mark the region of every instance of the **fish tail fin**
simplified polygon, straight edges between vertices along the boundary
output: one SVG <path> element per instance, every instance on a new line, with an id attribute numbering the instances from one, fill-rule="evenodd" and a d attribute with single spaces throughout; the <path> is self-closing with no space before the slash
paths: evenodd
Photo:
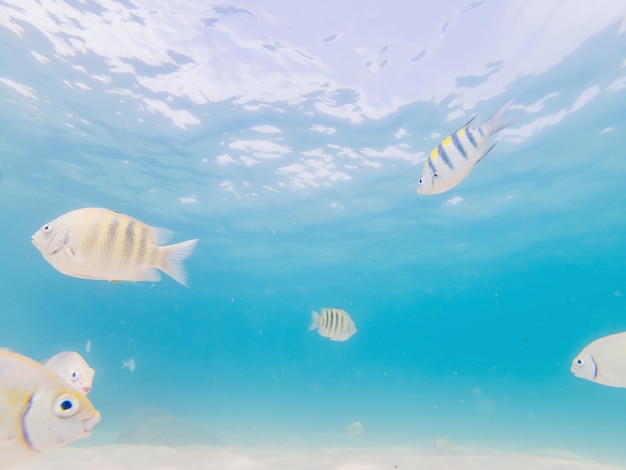
<path id="1" fill-rule="evenodd" d="M 162 248 L 165 252 L 163 258 L 163 262 L 160 269 L 182 285 L 187 286 L 187 280 L 186 273 L 183 266 L 183 261 L 191 255 L 199 239 L 194 239 L 183 242 L 163 247 Z"/>
<path id="2" fill-rule="evenodd" d="M 514 100 L 512 98 L 480 127 L 485 136 L 489 136 L 494 134 L 499 131 L 513 123 L 515 121 L 512 119 L 505 120 L 501 118 Z"/>
<path id="3" fill-rule="evenodd" d="M 312 322 L 309 327 L 308 330 L 310 331 L 318 328 L 319 326 L 319 320 L 321 319 L 321 315 L 314 311 L 312 311 L 311 314 Z"/>

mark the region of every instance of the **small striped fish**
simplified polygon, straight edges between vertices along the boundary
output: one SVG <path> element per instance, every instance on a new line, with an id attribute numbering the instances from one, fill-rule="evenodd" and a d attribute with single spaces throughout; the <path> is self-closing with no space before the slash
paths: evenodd
<path id="1" fill-rule="evenodd" d="M 495 145 L 488 142 L 489 137 L 508 125 L 511 121 L 503 121 L 502 116 L 512 102 L 512 100 L 506 104 L 479 128 L 472 127 L 476 115 L 466 124 L 442 141 L 430 154 L 423 167 L 417 190 L 418 194 L 437 194 L 445 192 L 461 183 L 466 178 L 473 168 Z"/>
<path id="2" fill-rule="evenodd" d="M 448 455 L 452 454 L 452 447 L 450 443 L 447 439 L 443 438 L 439 438 L 435 440 L 434 445 L 435 449 L 439 455 Z"/>
<path id="3" fill-rule="evenodd" d="M 69 212 L 46 224 L 32 236 L 32 242 L 50 264 L 61 273 L 74 277 L 100 280 L 119 281 L 159 281 L 161 277 L 158 270 L 163 271 L 181 284 L 186 285 L 186 275 L 182 263 L 192 252 L 198 240 L 191 240 L 168 246 L 160 246 L 171 234 L 168 230 L 151 227 L 131 217 L 111 210 L 100 208 L 85 208 Z"/>
<path id="4" fill-rule="evenodd" d="M 356 327 L 354 323 L 347 312 L 341 309 L 335 308 L 321 309 L 321 315 L 312 310 L 312 322 L 308 330 L 317 329 L 320 335 L 334 341 L 344 341 L 350 338 L 356 331 Z"/>

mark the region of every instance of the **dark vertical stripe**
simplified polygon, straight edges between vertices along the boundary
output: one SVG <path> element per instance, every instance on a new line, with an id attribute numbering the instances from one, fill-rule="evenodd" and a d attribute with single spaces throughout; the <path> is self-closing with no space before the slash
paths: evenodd
<path id="1" fill-rule="evenodd" d="M 449 169 L 453 170 L 454 168 L 447 154 L 444 149 L 442 144 L 439 144 L 438 148 L 438 152 L 441 158 Z"/>
<path id="2" fill-rule="evenodd" d="M 594 359 L 592 357 L 591 360 L 593 364 L 594 370 L 593 379 L 595 380 L 597 378 L 597 374 L 598 370 L 597 369 L 597 365 Z"/>
<path id="3" fill-rule="evenodd" d="M 334 310 L 330 309 L 328 311 L 328 316 L 327 329 L 326 331 L 329 336 L 332 335 L 333 319 L 333 311 Z"/>
<path id="4" fill-rule="evenodd" d="M 105 243 L 105 252 L 110 254 L 114 246 L 118 229 L 120 224 L 118 216 L 114 216 L 109 226 L 108 232 Z"/>
<path id="5" fill-rule="evenodd" d="M 25 422 L 26 417 L 32 406 L 33 398 L 32 394 L 29 398 L 27 405 L 21 417 L 22 433 L 24 440 L 30 449 L 36 452 L 40 452 L 34 447 L 27 430 L 27 426 Z"/>
<path id="6" fill-rule="evenodd" d="M 125 232 L 124 255 L 125 259 L 130 260 L 134 250 L 135 244 L 135 221 L 131 219 L 126 227 Z"/>
<path id="7" fill-rule="evenodd" d="M 470 142 L 474 147 L 474 148 L 478 148 L 477 144 L 475 140 L 468 127 L 465 127 L 465 132 L 467 137 Z"/>
<path id="8" fill-rule="evenodd" d="M 467 154 L 460 141 L 458 136 L 458 132 L 456 132 L 452 134 L 452 141 L 454 144 L 459 153 L 461 154 L 463 158 L 467 160 Z"/>
<path id="9" fill-rule="evenodd" d="M 437 174 L 437 171 L 431 158 L 429 157 L 427 160 L 429 167 L 431 170 L 433 174 L 433 175 Z"/>

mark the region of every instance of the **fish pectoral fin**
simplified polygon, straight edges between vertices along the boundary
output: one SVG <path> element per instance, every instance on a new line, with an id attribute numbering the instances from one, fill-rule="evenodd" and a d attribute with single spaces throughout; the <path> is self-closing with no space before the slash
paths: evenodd
<path id="1" fill-rule="evenodd" d="M 67 253 L 72 260 L 76 259 L 76 256 L 74 251 L 69 247 L 67 247 L 66 250 Z"/>

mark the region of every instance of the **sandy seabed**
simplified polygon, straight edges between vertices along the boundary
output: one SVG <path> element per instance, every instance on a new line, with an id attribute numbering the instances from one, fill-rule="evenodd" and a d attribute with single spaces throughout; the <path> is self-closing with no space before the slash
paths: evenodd
<path id="1" fill-rule="evenodd" d="M 68 447 L 43 455 L 15 469 L 25 470 L 179 470 L 375 470 L 459 470 L 609 470 L 626 469 L 622 466 L 593 462 L 569 454 L 545 453 L 520 453 L 480 450 L 467 450 L 461 455 L 429 455 L 407 448 L 335 448 L 318 450 L 288 451 L 272 451 L 265 449 L 240 449 L 221 447 L 180 449 L 174 448 L 124 444 L 87 447 Z"/>

